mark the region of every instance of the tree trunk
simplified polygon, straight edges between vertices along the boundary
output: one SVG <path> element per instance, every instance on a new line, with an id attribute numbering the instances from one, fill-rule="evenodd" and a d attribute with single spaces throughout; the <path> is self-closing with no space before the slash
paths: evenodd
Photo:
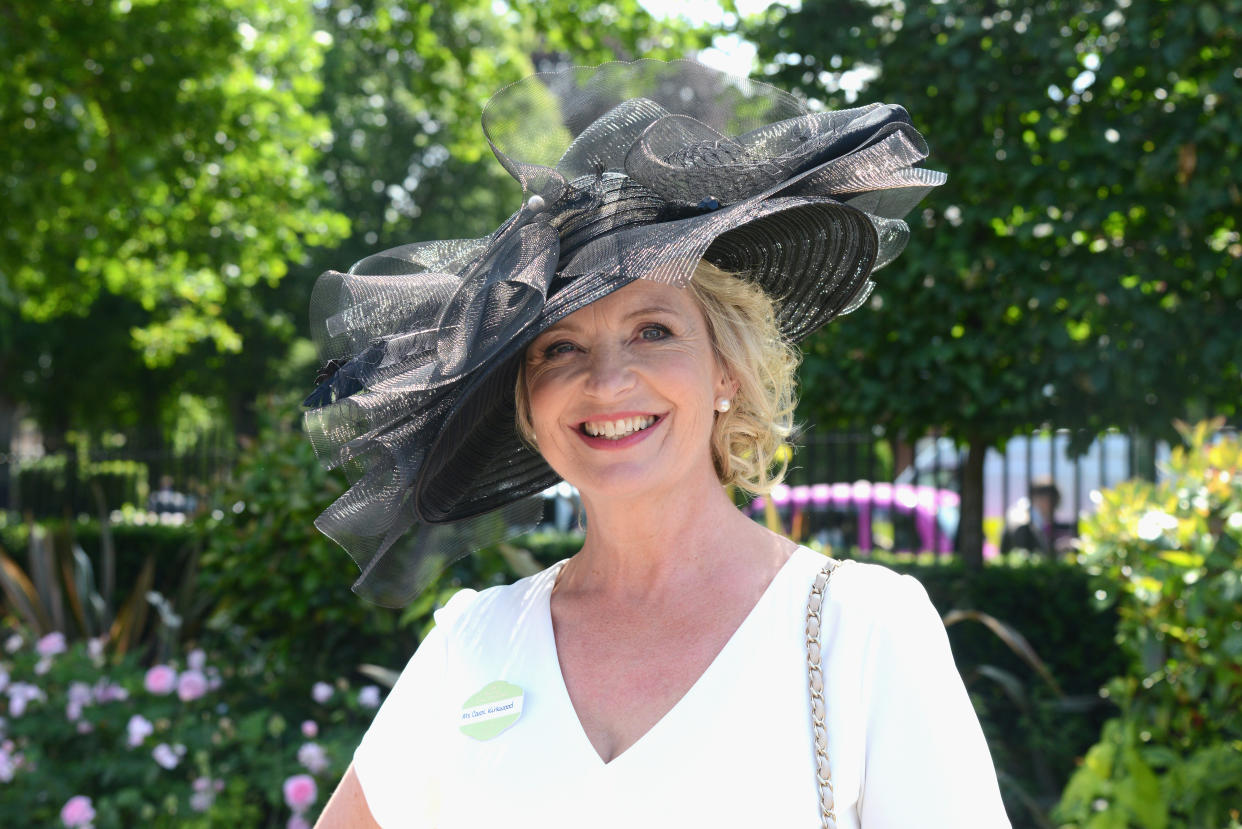
<path id="1" fill-rule="evenodd" d="M 981 568 L 983 564 L 983 468 L 988 444 L 976 437 L 969 439 L 967 455 L 961 469 L 961 493 L 960 516 L 956 542 L 957 552 L 969 568 Z"/>

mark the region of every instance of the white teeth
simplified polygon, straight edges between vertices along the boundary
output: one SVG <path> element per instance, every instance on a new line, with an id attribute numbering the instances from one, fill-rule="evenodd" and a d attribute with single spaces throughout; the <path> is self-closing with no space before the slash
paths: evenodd
<path id="1" fill-rule="evenodd" d="M 656 418 L 651 416 L 625 418 L 613 421 L 587 422 L 583 424 L 583 429 L 588 435 L 616 440 L 647 428 L 655 422 Z"/>

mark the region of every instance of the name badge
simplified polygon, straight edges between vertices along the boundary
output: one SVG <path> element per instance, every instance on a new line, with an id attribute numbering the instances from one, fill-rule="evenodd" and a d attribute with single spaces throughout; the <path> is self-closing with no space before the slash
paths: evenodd
<path id="1" fill-rule="evenodd" d="M 518 685 L 498 680 L 488 684 L 464 701 L 460 717 L 460 731 L 467 736 L 480 740 L 492 739 L 510 727 L 520 718 L 523 706 L 524 692 Z"/>

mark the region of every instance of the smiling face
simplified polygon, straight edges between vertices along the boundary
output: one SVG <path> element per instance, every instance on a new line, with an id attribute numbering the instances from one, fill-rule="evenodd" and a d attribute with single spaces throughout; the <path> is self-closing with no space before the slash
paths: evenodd
<path id="1" fill-rule="evenodd" d="M 524 375 L 531 422 L 538 449 L 553 469 L 580 490 L 588 501 L 595 496 L 627 497 L 685 485 L 704 486 L 717 482 L 710 447 L 716 400 L 731 397 L 735 387 L 718 363 L 704 316 L 689 290 L 640 279 L 579 310 L 542 333 L 527 349 Z"/>

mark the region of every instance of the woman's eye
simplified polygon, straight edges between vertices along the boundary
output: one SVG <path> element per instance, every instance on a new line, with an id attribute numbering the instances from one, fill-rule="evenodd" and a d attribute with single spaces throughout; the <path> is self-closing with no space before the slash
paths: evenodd
<path id="1" fill-rule="evenodd" d="M 656 341 L 664 339 L 669 336 L 671 336 L 671 332 L 664 326 L 652 324 L 644 327 L 640 333 L 640 337 L 646 341 Z"/>
<path id="2" fill-rule="evenodd" d="M 574 344 L 566 341 L 561 341 L 550 345 L 544 349 L 544 353 L 545 357 L 550 358 L 567 354 L 572 352 L 575 348 Z"/>

